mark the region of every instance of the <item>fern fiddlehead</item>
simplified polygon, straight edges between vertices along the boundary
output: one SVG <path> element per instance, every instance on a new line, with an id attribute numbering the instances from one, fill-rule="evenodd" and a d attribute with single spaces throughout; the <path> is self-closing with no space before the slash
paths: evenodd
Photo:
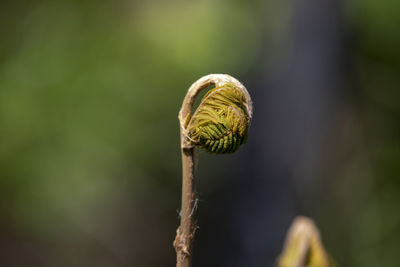
<path id="1" fill-rule="evenodd" d="M 220 153 L 232 153 L 236 151 L 240 145 L 246 142 L 248 130 L 252 116 L 252 104 L 251 99 L 245 87 L 237 79 L 225 74 L 211 74 L 201 78 L 191 85 L 184 99 L 178 116 L 180 124 L 181 147 L 182 163 L 182 198 L 180 215 L 181 215 L 180 225 L 177 230 L 177 234 L 173 244 L 177 253 L 177 267 L 191 267 L 191 260 L 193 241 L 196 229 L 193 212 L 195 207 L 194 161 L 195 147 L 202 147 L 207 151 L 215 154 Z M 209 91 L 203 98 L 196 111 L 192 114 L 193 108 L 197 95 L 211 84 L 217 87 Z"/>
<path id="2" fill-rule="evenodd" d="M 211 153 L 217 154 L 232 153 L 238 150 L 239 147 L 247 141 L 247 136 L 252 114 L 252 106 L 250 96 L 241 84 L 227 83 L 210 90 L 203 98 L 194 114 L 190 117 L 185 126 L 190 140 L 193 145 L 200 147 Z"/>

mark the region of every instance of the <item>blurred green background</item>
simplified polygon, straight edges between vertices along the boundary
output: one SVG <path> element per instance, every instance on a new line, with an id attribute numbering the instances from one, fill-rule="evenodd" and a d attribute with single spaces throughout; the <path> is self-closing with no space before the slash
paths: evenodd
<path id="1" fill-rule="evenodd" d="M 400 2 L 394 0 L 342 1 L 325 0 L 237 1 L 46 1 L 18 1 L 4 0 L 0 5 L 0 266 L 66 266 L 174 266 L 175 256 L 172 244 L 177 226 L 180 191 L 180 161 L 177 113 L 185 93 L 192 82 L 209 73 L 228 73 L 242 81 L 254 99 L 255 117 L 247 144 L 235 155 L 213 156 L 200 152 L 198 173 L 199 209 L 198 215 L 200 228 L 195 247 L 195 266 L 272 266 L 283 244 L 285 231 L 296 214 L 312 216 L 320 228 L 325 245 L 341 266 L 397 266 L 400 234 L 400 94 L 398 89 L 400 82 Z M 262 197 L 258 208 L 245 201 L 258 193 Z M 261 228 L 264 234 L 241 232 Z M 317 123 L 302 123 L 313 117 Z M 278 169 L 271 159 L 283 165 Z M 300 113 L 310 107 L 310 113 Z M 305 129 L 305 135 L 295 135 Z"/>

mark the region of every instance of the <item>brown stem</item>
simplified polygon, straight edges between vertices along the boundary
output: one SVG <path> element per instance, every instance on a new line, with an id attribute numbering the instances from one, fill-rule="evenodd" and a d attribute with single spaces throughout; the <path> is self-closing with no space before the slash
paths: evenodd
<path id="1" fill-rule="evenodd" d="M 192 245 L 196 228 L 195 223 L 193 219 L 194 213 L 195 189 L 194 182 L 194 148 L 182 148 L 181 155 L 182 153 L 182 171 L 183 175 L 182 186 L 182 199 L 181 210 L 180 214 L 181 218 L 180 226 L 177 230 L 177 234 L 174 242 L 174 246 L 177 254 L 177 267 L 191 267 L 191 263 Z"/>
<path id="2" fill-rule="evenodd" d="M 245 91 L 248 94 L 244 86 L 238 81 L 229 75 L 221 74 L 210 74 L 199 79 L 190 87 L 185 97 L 180 111 L 178 117 L 180 124 L 181 147 L 182 163 L 182 197 L 180 217 L 181 216 L 180 226 L 177 230 L 177 234 L 174 242 L 174 246 L 177 254 L 177 267 L 191 267 L 191 260 L 194 236 L 197 228 L 194 221 L 195 186 L 194 179 L 194 146 L 190 141 L 185 124 L 190 117 L 193 111 L 193 107 L 197 96 L 204 89 L 213 84 L 218 87 L 228 83 L 233 84 Z M 249 116 L 252 116 L 251 102 L 245 104 L 249 106 Z"/>

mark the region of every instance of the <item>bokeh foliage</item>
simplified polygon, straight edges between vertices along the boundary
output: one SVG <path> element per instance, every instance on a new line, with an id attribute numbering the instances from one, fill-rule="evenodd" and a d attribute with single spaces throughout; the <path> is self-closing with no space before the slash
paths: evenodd
<path id="1" fill-rule="evenodd" d="M 269 70 L 279 68 L 278 57 L 284 52 L 291 2 L 278 3 L 251 1 L 75 1 L 7 1 L 0 2 L 0 221 L 1 247 L 11 247 L 12 256 L 26 250 L 18 245 L 27 242 L 40 250 L 25 254 L 34 266 L 71 266 L 70 259 L 60 264 L 58 258 L 76 258 L 75 266 L 89 266 L 100 263 L 104 266 L 115 266 L 113 258 L 124 259 L 118 266 L 159 266 L 166 259 L 173 261 L 172 241 L 178 203 L 180 167 L 177 113 L 187 87 L 200 76 L 210 73 L 229 73 L 238 78 L 252 77 L 256 69 Z M 331 189 L 340 201 L 335 204 L 338 209 L 349 202 L 349 233 L 350 245 L 346 245 L 345 256 L 335 257 L 346 266 L 396 266 L 398 243 L 400 236 L 400 214 L 397 209 L 400 202 L 399 164 L 400 156 L 400 102 L 398 86 L 400 81 L 400 36 L 398 32 L 400 4 L 397 0 L 346 2 L 346 24 L 350 30 L 354 46 L 351 55 L 355 63 L 351 79 L 357 81 L 348 96 L 356 115 L 355 138 L 361 142 L 336 173 L 339 182 Z M 330 233 L 327 246 L 334 252 L 343 252 L 341 241 L 333 239 L 334 233 Z M 322 235 L 334 226 L 335 221 L 319 218 L 324 222 Z M 139 235 L 150 231 L 147 245 L 141 244 Z M 0 266 L 17 266 L 17 260 L 3 263 L 0 258 Z M 158 258 L 151 258 L 154 248 L 161 252 Z M 139 229 L 128 234 L 119 229 L 126 231 L 131 227 Z M 51 247 L 52 257 L 44 252 Z"/>

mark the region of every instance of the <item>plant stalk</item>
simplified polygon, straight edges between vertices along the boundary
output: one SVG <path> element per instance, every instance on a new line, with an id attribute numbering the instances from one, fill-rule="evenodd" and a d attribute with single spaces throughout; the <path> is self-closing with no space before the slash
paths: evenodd
<path id="1" fill-rule="evenodd" d="M 195 189 L 194 180 L 194 148 L 181 148 L 182 160 L 182 172 L 183 176 L 182 187 L 182 201 L 180 214 L 181 218 L 180 227 L 178 228 L 176 238 L 174 244 L 177 254 L 177 267 L 192 267 L 192 256 L 193 241 L 196 229 L 196 227 L 193 216 L 194 216 Z"/>

